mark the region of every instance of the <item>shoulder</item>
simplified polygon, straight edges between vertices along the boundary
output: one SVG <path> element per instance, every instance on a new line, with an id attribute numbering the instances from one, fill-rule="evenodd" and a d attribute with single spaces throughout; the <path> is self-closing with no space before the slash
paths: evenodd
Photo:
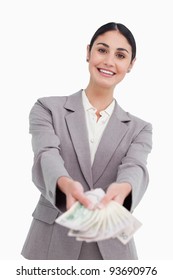
<path id="1" fill-rule="evenodd" d="M 127 113 L 132 122 L 136 125 L 138 125 L 144 127 L 149 126 L 147 127 L 152 127 L 152 124 L 146 120 L 143 119 L 139 117 L 128 112 Z"/>
<path id="2" fill-rule="evenodd" d="M 132 128 L 139 130 L 145 128 L 152 130 L 152 124 L 146 120 L 143 119 L 131 113 L 126 111 L 116 102 L 116 112 L 117 116 L 121 121 L 125 123 Z"/>
<path id="3" fill-rule="evenodd" d="M 64 108 L 66 103 L 67 103 L 68 99 L 73 99 L 77 97 L 81 92 L 81 90 L 77 92 L 69 95 L 61 96 L 54 96 L 42 97 L 37 100 L 34 106 L 40 106 L 46 109 L 51 111 L 57 109 L 55 110 L 59 109 Z"/>

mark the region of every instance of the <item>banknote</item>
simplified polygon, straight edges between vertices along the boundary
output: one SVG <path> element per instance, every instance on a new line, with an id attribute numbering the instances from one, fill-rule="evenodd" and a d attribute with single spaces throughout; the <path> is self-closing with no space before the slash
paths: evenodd
<path id="1" fill-rule="evenodd" d="M 97 215 L 99 211 L 99 209 L 95 209 L 94 211 L 84 207 L 83 205 L 78 202 L 76 202 L 70 209 L 56 219 L 56 222 L 68 228 L 70 228 L 76 230 L 80 229 L 83 227 L 87 227 Z M 101 189 L 99 188 L 85 193 L 88 198 L 90 199 L 94 206 L 95 205 L 101 200 L 101 198 L 104 196 L 105 192 Z"/>
<path id="2" fill-rule="evenodd" d="M 104 240 L 112 238 L 118 238 L 123 244 L 127 244 L 134 234 L 139 228 L 142 225 L 140 221 L 134 217 L 134 215 L 123 206 L 112 199 L 105 207 L 101 209 L 97 208 L 97 205 L 101 200 L 105 194 L 102 188 L 98 188 L 93 190 L 86 192 L 86 195 L 91 201 L 95 206 L 94 210 L 87 209 L 77 201 L 71 208 L 56 219 L 56 223 L 57 223 L 65 227 L 69 228 L 68 235 L 76 238 L 76 240 L 81 241 L 92 242 Z"/>

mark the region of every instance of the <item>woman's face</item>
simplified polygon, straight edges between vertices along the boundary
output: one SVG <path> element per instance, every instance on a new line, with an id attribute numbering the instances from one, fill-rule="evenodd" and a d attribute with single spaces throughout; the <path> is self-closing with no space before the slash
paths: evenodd
<path id="1" fill-rule="evenodd" d="M 126 73 L 130 71 L 133 65 L 135 60 L 131 62 L 132 50 L 130 45 L 125 37 L 118 31 L 109 31 L 97 37 L 92 47 L 91 51 L 89 51 L 89 45 L 87 51 L 87 58 L 89 62 L 90 80 L 94 85 L 99 86 L 105 88 L 112 89 L 125 77 Z"/>

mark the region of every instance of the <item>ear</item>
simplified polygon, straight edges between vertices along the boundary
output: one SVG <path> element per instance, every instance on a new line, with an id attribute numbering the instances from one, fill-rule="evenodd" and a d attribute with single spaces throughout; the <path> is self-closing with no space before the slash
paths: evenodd
<path id="1" fill-rule="evenodd" d="M 89 51 L 90 45 L 87 45 L 87 50 L 86 61 L 89 62 L 90 56 L 90 49 Z"/>
<path id="2" fill-rule="evenodd" d="M 134 58 L 132 62 L 130 64 L 128 68 L 127 73 L 129 73 L 133 67 L 136 60 L 136 58 Z"/>

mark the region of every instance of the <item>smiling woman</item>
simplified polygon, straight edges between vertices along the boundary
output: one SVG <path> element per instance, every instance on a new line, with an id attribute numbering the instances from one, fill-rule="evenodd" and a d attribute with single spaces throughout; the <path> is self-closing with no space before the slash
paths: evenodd
<path id="1" fill-rule="evenodd" d="M 152 128 L 150 124 L 124 111 L 118 104 L 114 96 L 114 91 L 116 86 L 134 66 L 136 54 L 136 46 L 134 38 L 130 30 L 123 25 L 110 22 L 100 27 L 93 36 L 90 43 L 87 47 L 87 59 L 89 66 L 90 78 L 87 87 L 74 94 L 68 96 L 39 98 L 30 112 L 30 132 L 32 136 L 32 141 L 34 156 L 34 162 L 32 171 L 33 181 L 41 193 L 40 199 L 33 214 L 33 221 L 21 254 L 26 258 L 33 259 L 138 259 L 133 239 L 129 241 L 127 245 L 123 245 L 117 238 L 97 242 L 87 243 L 78 241 L 67 235 L 67 229 L 55 222 L 58 215 L 70 208 L 77 200 L 92 211 L 94 206 L 85 193 L 86 191 L 97 188 L 102 188 L 106 193 L 98 205 L 98 209 L 105 207 L 113 200 L 126 207 L 129 211 L 133 211 L 142 198 L 148 184 L 147 159 L 152 147 Z"/>
<path id="2" fill-rule="evenodd" d="M 93 43 L 91 48 L 90 44 L 88 47 L 87 60 L 89 63 L 90 78 L 90 82 L 86 90 L 88 98 L 91 92 L 92 97 L 93 95 L 90 90 L 90 86 L 92 89 L 92 84 L 96 88 L 97 85 L 97 90 L 100 94 L 104 88 L 108 88 L 106 94 L 108 98 L 108 91 L 111 100 L 113 96 L 113 91 L 116 85 L 125 77 L 126 73 L 131 70 L 135 61 L 134 57 L 132 61 L 132 48 L 125 37 L 121 34 L 119 30 L 112 30 L 98 36 Z M 103 79 L 103 77 L 108 78 L 112 79 Z"/>

